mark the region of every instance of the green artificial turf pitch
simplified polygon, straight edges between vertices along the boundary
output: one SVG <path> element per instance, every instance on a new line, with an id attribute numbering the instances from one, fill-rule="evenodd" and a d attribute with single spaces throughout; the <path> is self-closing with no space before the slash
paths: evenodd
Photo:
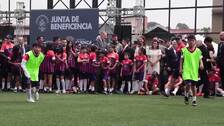
<path id="1" fill-rule="evenodd" d="M 224 126 L 224 99 L 220 97 L 209 99 L 198 98 L 198 106 L 194 107 L 190 105 L 184 105 L 183 98 L 179 96 L 166 98 L 162 96 L 139 96 L 135 95 L 131 96 L 125 95 L 112 95 L 108 96 L 104 95 L 67 95 L 45 94 L 41 94 L 40 101 L 35 103 L 27 103 L 25 100 L 26 97 L 24 93 L 14 94 L 16 93 L 0 93 L 0 126 Z"/>

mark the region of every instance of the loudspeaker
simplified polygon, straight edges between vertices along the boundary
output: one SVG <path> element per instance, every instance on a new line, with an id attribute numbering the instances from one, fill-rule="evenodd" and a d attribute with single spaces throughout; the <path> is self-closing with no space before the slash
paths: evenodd
<path id="1" fill-rule="evenodd" d="M 75 7 L 75 0 L 70 0 L 70 9 L 74 9 Z"/>
<path id="2" fill-rule="evenodd" d="M 92 0 L 92 8 L 98 8 L 98 0 Z"/>
<path id="3" fill-rule="evenodd" d="M 47 5 L 47 9 L 53 9 L 53 0 L 48 0 Z"/>
<path id="4" fill-rule="evenodd" d="M 0 26 L 0 38 L 3 39 L 9 34 L 9 35 L 13 36 L 14 34 L 14 28 L 10 26 Z"/>
<path id="5" fill-rule="evenodd" d="M 124 39 L 128 39 L 131 40 L 132 33 L 132 29 L 131 25 L 115 25 L 114 31 L 114 35 L 115 33 L 118 37 L 118 40 L 121 41 Z"/>

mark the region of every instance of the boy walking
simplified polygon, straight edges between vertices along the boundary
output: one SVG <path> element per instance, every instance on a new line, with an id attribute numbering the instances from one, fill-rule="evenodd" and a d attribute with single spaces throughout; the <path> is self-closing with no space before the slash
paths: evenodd
<path id="1" fill-rule="evenodd" d="M 189 104 L 189 91 L 191 88 L 193 95 L 192 102 L 192 106 L 197 106 L 196 97 L 196 85 L 198 81 L 199 75 L 199 68 L 202 69 L 204 68 L 202 60 L 202 51 L 201 53 L 200 49 L 196 48 L 196 39 L 194 35 L 189 35 L 187 39 L 188 39 L 188 44 L 189 46 L 182 49 L 182 54 L 180 64 L 180 72 L 184 81 L 184 85 L 185 93 L 184 91 L 185 99 L 185 104 Z"/>
<path id="2" fill-rule="evenodd" d="M 24 56 L 22 60 L 21 66 L 23 70 L 27 80 L 27 101 L 30 102 L 35 102 L 33 98 L 34 95 L 35 99 L 35 100 L 39 100 L 39 95 L 38 91 L 39 85 L 39 76 L 38 78 L 39 72 L 39 68 L 41 64 L 44 59 L 44 56 L 42 52 L 41 51 L 41 46 L 36 43 L 34 45 L 33 43 L 32 50 L 28 52 L 27 52 Z"/>

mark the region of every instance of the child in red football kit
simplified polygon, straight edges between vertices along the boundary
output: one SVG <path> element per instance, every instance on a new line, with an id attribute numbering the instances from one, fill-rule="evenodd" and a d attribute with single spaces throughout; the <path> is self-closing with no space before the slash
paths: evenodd
<path id="1" fill-rule="evenodd" d="M 107 58 L 108 58 L 110 62 L 109 69 L 109 76 L 108 80 L 109 88 L 109 93 L 112 93 L 114 90 L 117 78 L 117 71 L 119 60 L 119 56 L 115 51 L 115 46 L 110 46 L 109 49 L 109 53 L 107 54 Z"/>
<path id="2" fill-rule="evenodd" d="M 145 50 L 144 48 L 140 48 L 138 52 L 138 55 L 135 56 L 134 61 L 134 73 L 135 81 L 133 82 L 133 86 L 132 86 L 134 90 L 131 91 L 131 93 L 134 93 L 136 88 L 134 87 L 139 87 L 137 88 L 139 95 L 140 93 L 140 89 L 142 89 L 143 85 L 143 81 L 146 67 L 147 59 L 146 55 L 144 55 Z"/>
<path id="3" fill-rule="evenodd" d="M 144 88 L 143 92 L 145 89 L 145 94 L 147 95 L 151 94 L 150 95 L 157 93 L 158 93 L 159 89 L 158 86 L 159 88 L 159 81 L 158 74 L 155 72 L 154 72 L 151 74 L 146 75 L 144 82 Z"/>
<path id="4" fill-rule="evenodd" d="M 211 74 L 211 76 L 209 76 L 209 80 L 211 84 L 214 84 L 212 86 L 216 87 L 215 88 L 215 95 L 219 93 L 220 95 L 224 96 L 224 91 L 221 87 L 220 89 L 220 84 L 221 80 L 219 72 L 221 70 L 216 66 L 215 65 Z"/>
<path id="5" fill-rule="evenodd" d="M 126 82 L 128 85 L 128 94 L 130 94 L 131 90 L 131 82 L 132 78 L 133 66 L 133 62 L 130 58 L 129 60 L 129 55 L 127 52 L 124 56 L 124 59 L 121 63 L 122 66 L 121 69 L 120 75 L 122 79 L 122 84 L 120 90 L 123 94 L 124 89 Z"/>
<path id="6" fill-rule="evenodd" d="M 80 69 L 80 73 L 79 80 L 80 78 L 79 83 L 79 87 L 81 92 L 86 92 L 87 90 L 88 79 L 89 67 L 89 63 L 90 59 L 89 55 L 87 51 L 87 48 L 83 47 L 82 46 L 81 52 L 78 57 L 78 61 Z"/>

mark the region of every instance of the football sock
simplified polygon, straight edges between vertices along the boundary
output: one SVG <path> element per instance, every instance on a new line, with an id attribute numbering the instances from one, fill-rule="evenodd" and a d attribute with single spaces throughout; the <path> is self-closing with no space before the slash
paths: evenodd
<path id="1" fill-rule="evenodd" d="M 92 87 L 92 91 L 95 91 L 95 87 L 93 85 Z"/>
<path id="2" fill-rule="evenodd" d="M 58 77 L 56 80 L 56 83 L 58 91 L 60 90 L 60 79 Z"/>
<path id="3" fill-rule="evenodd" d="M 196 101 L 196 96 L 193 96 L 192 99 L 192 101 Z"/>
<path id="4" fill-rule="evenodd" d="M 87 79 L 85 79 L 83 80 L 84 86 L 84 91 L 88 90 L 87 89 Z"/>
<path id="5" fill-rule="evenodd" d="M 81 92 L 83 89 L 83 79 L 82 79 L 80 80 L 79 81 L 79 86 Z"/>
<path id="6" fill-rule="evenodd" d="M 26 89 L 27 99 L 30 99 L 29 89 Z"/>
<path id="7" fill-rule="evenodd" d="M 65 79 L 65 86 L 66 84 L 65 89 L 68 90 L 70 85 L 70 80 L 69 79 Z"/>
<path id="8" fill-rule="evenodd" d="M 185 91 L 185 93 L 184 91 L 185 97 L 189 97 L 189 93 Z"/>
<path id="9" fill-rule="evenodd" d="M 31 89 L 27 89 L 26 91 L 27 95 L 27 97 L 29 100 L 32 99 L 32 93 Z"/>
<path id="10" fill-rule="evenodd" d="M 89 85 L 89 90 L 93 91 L 92 90 L 92 85 Z"/>
<path id="11" fill-rule="evenodd" d="M 67 90 L 64 88 L 66 88 L 65 85 L 65 80 L 63 78 L 61 81 L 63 91 Z"/>
<path id="12" fill-rule="evenodd" d="M 175 95 L 177 93 L 178 89 L 179 88 L 175 88 L 173 92 Z"/>
<path id="13" fill-rule="evenodd" d="M 5 87 L 5 80 L 2 80 L 2 89 L 6 88 Z"/>
<path id="14" fill-rule="evenodd" d="M 139 81 L 138 86 L 138 91 L 140 91 L 142 87 L 142 81 Z"/>
<path id="15" fill-rule="evenodd" d="M 7 82 L 7 89 L 10 89 L 10 82 Z"/>
<path id="16" fill-rule="evenodd" d="M 138 86 L 139 88 L 138 84 L 138 81 L 134 81 L 134 91 L 138 91 Z"/>
<path id="17" fill-rule="evenodd" d="M 44 80 L 40 80 L 40 82 L 39 89 L 43 89 L 44 85 Z"/>
<path id="18" fill-rule="evenodd" d="M 131 83 L 132 82 L 128 81 L 128 92 L 132 91 L 131 90 Z"/>
<path id="19" fill-rule="evenodd" d="M 165 90 L 166 95 L 169 95 L 170 93 L 170 91 L 167 87 Z"/>
<path id="20" fill-rule="evenodd" d="M 125 85 L 125 81 L 122 81 L 122 85 L 121 86 L 120 91 L 123 92 Z"/>

